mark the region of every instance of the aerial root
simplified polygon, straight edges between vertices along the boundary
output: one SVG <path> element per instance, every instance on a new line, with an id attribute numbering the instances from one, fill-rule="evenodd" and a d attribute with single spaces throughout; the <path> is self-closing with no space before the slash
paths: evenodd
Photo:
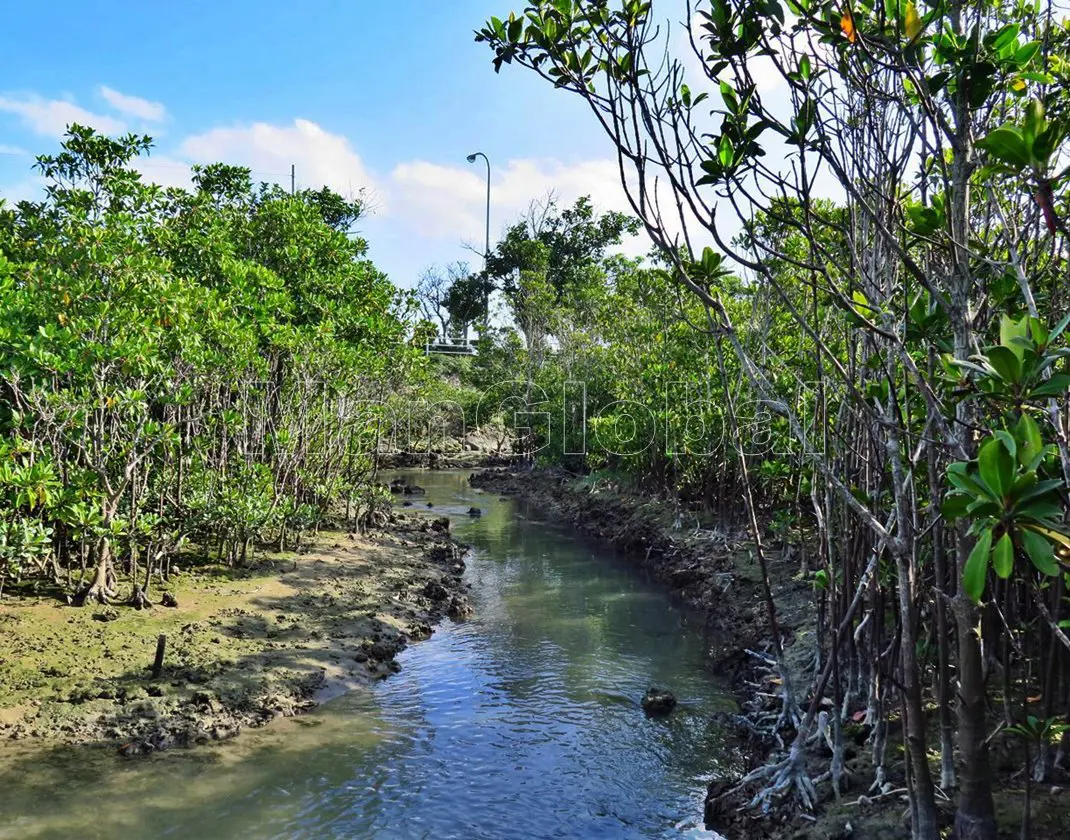
<path id="1" fill-rule="evenodd" d="M 74 603 L 80 606 L 92 603 L 103 605 L 109 604 L 109 599 L 115 597 L 115 591 L 102 583 L 93 583 L 77 593 L 74 599 Z"/>
<path id="2" fill-rule="evenodd" d="M 140 610 L 153 607 L 153 603 L 149 599 L 143 588 L 139 586 L 136 586 L 131 596 L 127 602 L 127 606 L 130 606 Z"/>
<path id="3" fill-rule="evenodd" d="M 767 785 L 756 794 L 747 807 L 752 809 L 759 807 L 767 814 L 775 801 L 783 800 L 787 796 L 794 795 L 800 804 L 807 810 L 813 810 L 817 797 L 815 787 L 806 770 L 801 752 L 793 749 L 791 754 L 780 762 L 758 769 L 750 774 L 744 779 L 744 783 L 765 779 L 769 780 Z"/>

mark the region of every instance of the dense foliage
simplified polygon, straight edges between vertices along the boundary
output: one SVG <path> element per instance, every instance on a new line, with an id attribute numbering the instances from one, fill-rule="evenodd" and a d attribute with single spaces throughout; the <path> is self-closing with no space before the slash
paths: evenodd
<path id="1" fill-rule="evenodd" d="M 371 479 L 382 407 L 421 367 L 420 355 L 406 341 L 406 300 L 365 257 L 366 243 L 348 234 L 362 207 L 325 189 L 288 195 L 275 186 L 253 186 L 248 169 L 218 165 L 194 168 L 194 190 L 162 189 L 142 182 L 133 159 L 150 148 L 148 137 L 108 138 L 74 125 L 59 154 L 37 159 L 48 184 L 44 200 L 0 209 L 0 585 L 24 578 L 50 579 L 71 589 L 79 601 L 119 597 L 118 580 L 128 580 L 131 603 L 146 604 L 153 574 L 166 574 L 173 556 L 188 539 L 234 563 L 245 561 L 251 544 L 265 540 L 292 546 L 339 501 L 351 519 L 375 517 L 381 505 Z"/>
<path id="2" fill-rule="evenodd" d="M 913 836 L 933 840 L 943 831 L 935 790 L 958 788 L 955 837 L 995 839 L 990 748 L 1003 728 L 1026 745 L 1027 776 L 1043 781 L 1068 756 L 1059 735 L 1070 720 L 1070 639 L 1066 636 L 1068 447 L 1066 158 L 1068 30 L 1049 6 L 1014 1 L 853 3 L 703 0 L 686 9 L 693 55 L 680 55 L 681 35 L 650 0 L 544 0 L 486 25 L 477 36 L 493 49 L 495 66 L 519 65 L 583 100 L 615 148 L 632 207 L 657 246 L 662 267 L 605 266 L 609 284 L 599 301 L 547 329 L 560 339 L 556 378 L 586 381 L 600 446 L 590 446 L 585 466 L 612 466 L 663 492 L 741 500 L 765 572 L 759 514 L 770 505 L 798 542 L 809 543 L 821 647 L 803 715 L 797 705 L 807 686 L 792 686 L 784 666 L 781 736 L 794 729 L 783 758 L 751 776 L 757 806 L 790 795 L 812 807 L 816 790 L 803 761 L 822 701 L 830 699 L 833 758 L 825 779 L 838 794 L 843 788 L 844 723 L 857 714 L 867 723 L 878 792 L 886 782 L 890 732 L 902 733 Z M 767 587 L 773 653 L 780 657 L 775 605 Z"/>

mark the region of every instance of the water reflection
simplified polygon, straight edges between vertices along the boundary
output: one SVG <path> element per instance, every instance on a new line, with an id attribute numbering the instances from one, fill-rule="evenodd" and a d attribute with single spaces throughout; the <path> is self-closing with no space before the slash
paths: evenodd
<path id="1" fill-rule="evenodd" d="M 618 560 L 529 511 L 467 487 L 466 474 L 431 473 L 415 479 L 429 490 L 430 515 L 451 514 L 457 534 L 475 548 L 467 573 L 477 617 L 468 623 L 443 626 L 433 639 L 402 654 L 403 672 L 372 689 L 347 693 L 308 717 L 290 720 L 210 749 L 168 753 L 138 762 L 119 762 L 111 753 L 62 750 L 10 753 L 0 774 L 0 837 L 80 837 L 423 838 L 546 838 L 715 837 L 700 828 L 702 781 L 732 760 L 709 716 L 728 702 L 702 664 L 703 641 L 693 618 Z M 645 720 L 636 702 L 651 683 L 672 687 L 682 702 L 668 720 Z M 485 511 L 479 520 L 464 515 L 473 504 Z"/>

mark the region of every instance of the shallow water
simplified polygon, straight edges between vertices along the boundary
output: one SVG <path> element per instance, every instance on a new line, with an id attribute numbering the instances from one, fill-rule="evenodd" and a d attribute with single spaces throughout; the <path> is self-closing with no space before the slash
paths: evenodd
<path id="1" fill-rule="evenodd" d="M 105 838 L 617 838 L 674 837 L 716 838 L 700 826 L 705 781 L 735 762 L 711 716 L 732 706 L 722 686 L 703 665 L 702 623 L 612 553 L 514 503 L 469 488 L 466 473 L 409 473 L 429 493 L 413 507 L 434 515 L 451 514 L 456 536 L 474 546 L 466 572 L 476 616 L 465 624 L 443 623 L 430 641 L 413 645 L 399 656 L 402 672 L 381 683 L 340 696 L 306 716 L 279 722 L 226 743 L 189 751 L 174 750 L 143 760 L 120 760 L 111 751 L 22 747 L 0 753 L 0 838 L 64 837 Z M 637 702 L 649 685 L 668 686 L 681 700 L 668 719 L 647 720 Z M 464 515 L 473 504 L 485 512 L 478 520 Z"/>

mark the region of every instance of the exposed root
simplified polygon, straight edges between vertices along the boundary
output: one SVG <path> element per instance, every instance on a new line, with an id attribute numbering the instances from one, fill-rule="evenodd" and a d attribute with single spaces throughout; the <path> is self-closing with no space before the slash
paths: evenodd
<path id="1" fill-rule="evenodd" d="M 779 714 L 771 727 L 770 733 L 782 747 L 783 743 L 779 735 L 780 731 L 787 729 L 796 730 L 801 726 L 802 718 L 799 707 L 795 701 L 791 683 L 787 668 L 774 657 L 766 653 L 745 649 L 747 654 L 761 662 L 765 667 L 766 673 L 770 676 L 775 673 L 780 683 L 781 708 Z M 756 722 L 760 722 L 768 717 L 759 713 L 755 715 Z"/>
<path id="2" fill-rule="evenodd" d="M 785 728 L 789 728 L 793 730 L 798 730 L 802 724 L 802 716 L 799 708 L 795 701 L 794 696 L 786 668 L 780 667 L 782 705 L 781 712 L 776 725 L 778 731 Z"/>
<path id="3" fill-rule="evenodd" d="M 131 596 L 127 602 L 127 605 L 136 609 L 145 609 L 153 607 L 153 603 L 150 601 L 142 587 L 136 586 Z"/>
<path id="4" fill-rule="evenodd" d="M 763 813 L 768 813 L 775 802 L 793 795 L 801 806 L 808 811 L 812 811 L 817 800 L 815 787 L 806 770 L 802 749 L 797 742 L 792 748 L 788 756 L 780 762 L 760 768 L 744 778 L 743 784 L 761 779 L 769 779 L 768 784 L 756 794 L 749 804 L 749 808 L 761 808 Z"/>
<path id="5" fill-rule="evenodd" d="M 73 603 L 78 606 L 83 606 L 94 603 L 102 605 L 109 605 L 109 599 L 115 597 L 115 591 L 104 584 L 99 582 L 96 582 L 84 588 L 74 596 Z"/>
<path id="6" fill-rule="evenodd" d="M 869 789 L 869 793 L 875 793 L 879 794 L 883 792 L 887 784 L 885 767 L 882 763 L 876 766 L 874 773 L 874 780 Z"/>

